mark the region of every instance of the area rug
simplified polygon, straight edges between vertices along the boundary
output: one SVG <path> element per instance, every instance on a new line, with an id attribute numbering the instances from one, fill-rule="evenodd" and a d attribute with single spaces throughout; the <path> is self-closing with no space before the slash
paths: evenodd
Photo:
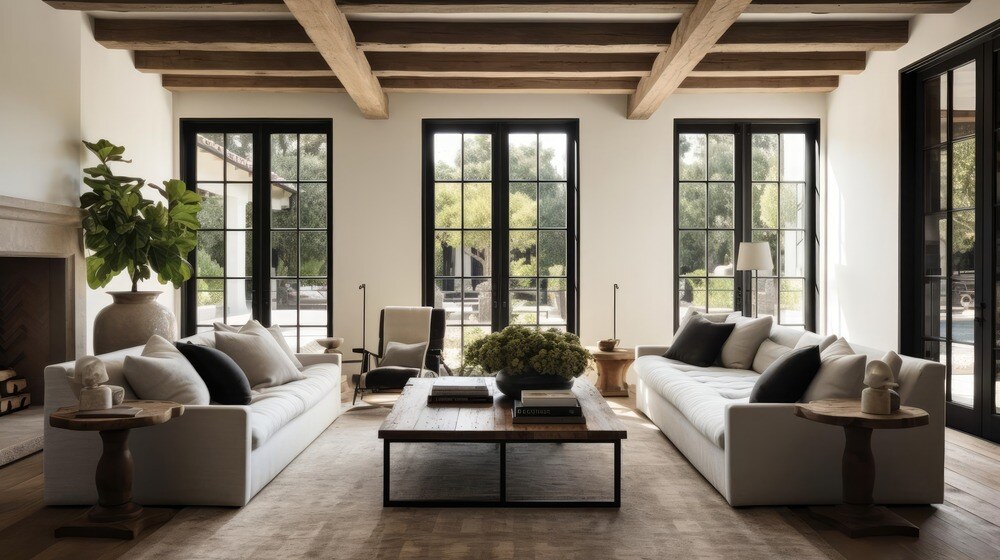
<path id="1" fill-rule="evenodd" d="M 322 558 L 563 558 L 628 559 L 641 558 L 812 559 L 841 558 L 787 508 L 731 508 L 647 419 L 621 404 L 612 405 L 629 429 L 623 449 L 623 506 L 619 509 L 382 508 L 382 445 L 376 431 L 388 412 L 384 407 L 346 412 L 244 508 L 187 508 L 128 552 L 129 558 L 151 559 Z M 497 446 L 487 444 L 461 445 L 410 444 L 393 447 L 393 498 L 445 497 L 491 497 L 498 488 Z M 508 448 L 510 494 L 523 497 L 607 499 L 612 490 L 611 445 L 525 444 Z"/>

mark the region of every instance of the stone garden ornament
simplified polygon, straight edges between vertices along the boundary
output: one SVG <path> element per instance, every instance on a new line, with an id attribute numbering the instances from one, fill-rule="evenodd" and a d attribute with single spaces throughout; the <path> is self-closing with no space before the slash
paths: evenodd
<path id="1" fill-rule="evenodd" d="M 74 368 L 68 376 L 68 380 L 73 391 L 79 400 L 79 410 L 105 410 L 122 403 L 124 399 L 124 388 L 119 386 L 104 385 L 109 379 L 106 367 L 102 360 L 94 356 L 84 356 L 76 360 Z"/>

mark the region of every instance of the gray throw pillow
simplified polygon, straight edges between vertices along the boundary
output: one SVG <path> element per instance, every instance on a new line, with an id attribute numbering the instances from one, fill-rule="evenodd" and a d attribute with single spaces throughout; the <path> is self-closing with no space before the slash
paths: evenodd
<path id="1" fill-rule="evenodd" d="M 766 339 L 761 344 L 754 358 L 753 365 L 753 370 L 758 373 L 762 373 L 781 356 L 793 350 L 793 349 L 783 345 L 778 344 L 770 339 Z"/>
<path id="2" fill-rule="evenodd" d="M 893 382 L 899 383 L 902 364 L 902 359 L 896 352 L 889 350 L 882 359 L 890 368 L 893 374 Z"/>
<path id="3" fill-rule="evenodd" d="M 840 356 L 847 356 L 856 355 L 849 343 L 843 338 L 839 338 L 822 351 L 820 356 L 824 359 Z"/>
<path id="4" fill-rule="evenodd" d="M 422 343 L 407 344 L 389 341 L 384 350 L 383 356 L 377 367 L 390 367 L 390 366 L 422 369 L 424 365 L 425 350 L 428 344 Z"/>
<path id="5" fill-rule="evenodd" d="M 300 370 L 304 367 L 287 342 L 280 326 L 276 325 L 266 328 L 256 320 L 250 320 L 244 325 L 238 328 L 219 322 L 214 323 L 215 332 L 247 333 L 267 331 L 273 337 L 275 341 L 282 350 L 289 358 L 295 367 Z"/>
<path id="6" fill-rule="evenodd" d="M 209 405 L 210 395 L 207 386 L 193 366 L 173 344 L 160 336 L 154 335 L 149 339 L 140 356 L 126 356 L 121 370 L 136 396 L 142 399 L 171 401 L 186 405 Z"/>
<path id="7" fill-rule="evenodd" d="M 823 351 L 821 364 L 819 370 L 802 397 L 802 402 L 838 398 L 859 398 L 864 387 L 863 383 L 867 358 L 862 354 L 829 354 Z"/>
<path id="8" fill-rule="evenodd" d="M 215 332 L 216 348 L 230 357 L 244 372 L 252 389 L 258 389 L 281 385 L 304 378 L 301 373 L 267 330 L 259 329 L 245 333 Z"/>
<path id="9" fill-rule="evenodd" d="M 721 360 L 724 367 L 734 369 L 749 370 L 752 366 L 759 347 L 770 335 L 772 324 L 772 318 L 768 316 L 754 319 L 737 320 L 732 318 L 726 320 L 730 323 L 735 323 L 735 328 L 723 346 L 721 353 Z"/>
<path id="10" fill-rule="evenodd" d="M 805 332 L 796 344 L 794 348 L 796 349 L 812 345 L 818 345 L 820 352 L 826 351 L 825 350 L 839 339 L 836 335 L 830 335 L 825 337 L 811 332 Z"/>

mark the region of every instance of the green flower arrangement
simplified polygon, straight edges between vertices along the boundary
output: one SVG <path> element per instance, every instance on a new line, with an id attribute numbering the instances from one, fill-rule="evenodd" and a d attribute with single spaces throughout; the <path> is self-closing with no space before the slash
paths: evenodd
<path id="1" fill-rule="evenodd" d="M 555 329 L 540 331 L 529 327 L 512 325 L 498 332 L 492 333 L 469 344 L 465 352 L 466 364 L 479 368 L 488 373 L 495 373 L 502 370 L 511 375 L 538 374 L 555 375 L 570 379 L 578 377 L 584 373 L 593 356 L 581 345 L 579 337 L 575 334 L 562 332 Z"/>

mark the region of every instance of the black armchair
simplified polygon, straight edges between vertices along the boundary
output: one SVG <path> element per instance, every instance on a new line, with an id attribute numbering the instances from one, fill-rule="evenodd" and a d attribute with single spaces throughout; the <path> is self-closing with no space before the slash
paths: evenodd
<path id="1" fill-rule="evenodd" d="M 429 374 L 437 376 L 442 367 L 447 368 L 442 361 L 445 331 L 445 313 L 443 309 L 390 307 L 382 310 L 380 314 L 379 331 L 379 342 L 377 352 L 362 348 L 354 348 L 353 352 L 361 355 L 361 372 L 352 376 L 354 387 L 353 405 L 359 396 L 367 392 L 376 392 L 383 390 L 402 389 L 411 378 Z M 408 367 L 396 365 L 381 365 L 389 342 L 397 342 L 409 344 L 425 343 L 426 347 L 422 367 Z M 428 324 L 426 314 L 420 311 L 430 311 L 430 319 Z"/>

